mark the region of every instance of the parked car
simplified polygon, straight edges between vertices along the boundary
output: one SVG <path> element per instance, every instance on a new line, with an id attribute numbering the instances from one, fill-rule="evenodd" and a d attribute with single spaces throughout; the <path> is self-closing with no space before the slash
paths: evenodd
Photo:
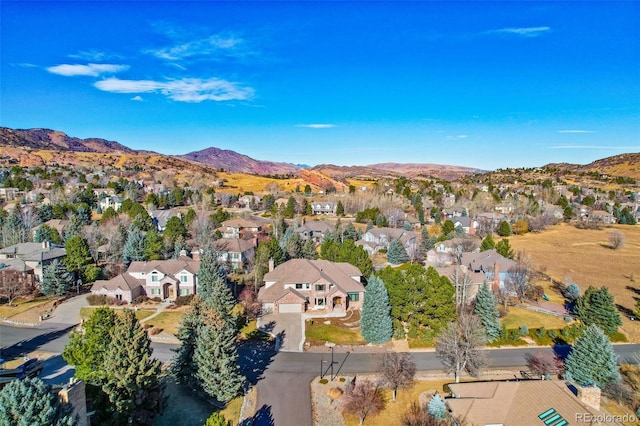
<path id="1" fill-rule="evenodd" d="M 21 365 L 16 369 L 20 371 L 17 375 L 17 379 L 32 378 L 37 377 L 41 373 L 43 369 L 43 364 L 40 360 L 36 358 L 32 358 L 27 360 Z"/>

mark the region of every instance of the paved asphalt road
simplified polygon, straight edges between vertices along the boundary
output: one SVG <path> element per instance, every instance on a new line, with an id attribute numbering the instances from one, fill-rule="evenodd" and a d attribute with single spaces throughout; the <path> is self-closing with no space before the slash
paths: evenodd
<path id="1" fill-rule="evenodd" d="M 300 426 L 311 425 L 311 413 L 309 383 L 313 377 L 319 375 L 321 362 L 326 367 L 331 358 L 331 353 L 308 353 L 280 352 L 275 354 L 267 348 L 241 347 L 240 352 L 241 363 L 251 383 L 258 386 L 258 414 L 254 417 L 256 425 Z M 61 353 L 68 340 L 68 334 L 71 328 L 68 324 L 46 322 L 40 328 L 20 328 L 0 326 L 0 357 L 7 358 L 36 350 Z M 335 352 L 334 356 L 335 366 L 335 373 L 352 374 L 376 371 L 382 354 L 348 353 Z M 530 348 L 488 350 L 492 367 L 518 367 L 525 364 L 525 353 L 539 350 Z M 47 361 L 41 378 L 50 383 L 64 383 L 72 376 L 73 371 L 58 354 Z M 442 365 L 433 352 L 413 352 L 412 356 L 419 371 L 442 370 Z M 164 362 L 170 361 L 175 345 L 152 343 L 155 357 Z M 640 344 L 613 346 L 622 360 L 630 358 L 633 353 L 640 350 Z"/>

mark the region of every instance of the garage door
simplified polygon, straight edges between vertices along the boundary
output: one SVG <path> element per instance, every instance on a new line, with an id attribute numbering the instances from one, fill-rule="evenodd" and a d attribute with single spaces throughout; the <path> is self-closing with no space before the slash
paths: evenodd
<path id="1" fill-rule="evenodd" d="M 300 313 L 301 311 L 301 305 L 299 304 L 288 304 L 284 303 L 278 305 L 279 313 Z"/>

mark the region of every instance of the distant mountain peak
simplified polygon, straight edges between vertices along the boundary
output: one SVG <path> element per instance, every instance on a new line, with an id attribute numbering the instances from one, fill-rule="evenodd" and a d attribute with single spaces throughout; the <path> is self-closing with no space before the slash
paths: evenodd
<path id="1" fill-rule="evenodd" d="M 24 147 L 41 150 L 59 150 L 81 152 L 114 153 L 116 152 L 125 153 L 135 153 L 138 152 L 117 142 L 98 138 L 94 138 L 82 139 L 68 136 L 66 133 L 60 131 L 42 128 L 22 129 L 13 129 L 4 127 L 0 127 L 0 146 Z"/>
<path id="2" fill-rule="evenodd" d="M 292 174 L 298 174 L 301 168 L 289 163 L 285 163 L 256 160 L 246 155 L 238 153 L 234 151 L 215 147 L 210 147 L 202 150 L 188 153 L 179 157 L 193 161 L 218 169 L 223 169 L 230 172 L 247 173 L 261 175 Z"/>

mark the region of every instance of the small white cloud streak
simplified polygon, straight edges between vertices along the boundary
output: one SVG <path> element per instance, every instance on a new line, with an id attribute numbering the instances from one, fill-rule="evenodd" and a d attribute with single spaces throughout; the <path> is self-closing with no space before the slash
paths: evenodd
<path id="1" fill-rule="evenodd" d="M 205 38 L 184 42 L 168 47 L 157 49 L 150 49 L 145 52 L 167 61 L 177 61 L 197 57 L 204 57 L 210 60 L 216 60 L 233 57 L 237 58 L 246 56 L 251 54 L 244 40 L 238 37 L 231 35 L 216 34 Z"/>
<path id="2" fill-rule="evenodd" d="M 144 100 L 141 96 L 138 95 L 132 98 L 130 99 L 134 101 L 140 102 Z"/>
<path id="3" fill-rule="evenodd" d="M 69 77 L 76 76 L 91 76 L 96 77 L 105 74 L 112 74 L 124 71 L 130 68 L 128 65 L 108 64 L 98 64 L 90 63 L 86 65 L 76 64 L 63 64 L 46 68 L 47 71 L 51 73 Z"/>
<path id="4" fill-rule="evenodd" d="M 586 130 L 560 130 L 556 132 L 559 133 L 571 133 L 575 134 L 586 133 L 595 133 L 594 131 Z"/>
<path id="5" fill-rule="evenodd" d="M 332 128 L 336 126 L 333 124 L 329 124 L 315 123 L 313 124 L 299 124 L 294 127 L 306 128 L 319 129 Z"/>
<path id="6" fill-rule="evenodd" d="M 188 78 L 163 82 L 148 80 L 123 80 L 114 78 L 97 81 L 94 86 L 100 90 L 115 93 L 160 93 L 175 101 L 197 103 L 209 100 L 217 101 L 248 100 L 254 96 L 254 90 L 249 87 L 242 87 L 235 83 L 215 78 L 205 79 Z"/>
<path id="7" fill-rule="evenodd" d="M 640 150 L 640 146 L 618 146 L 596 145 L 557 145 L 548 147 L 551 149 L 603 149 L 610 150 L 608 149 L 621 150 L 628 150 L 633 151 Z"/>
<path id="8" fill-rule="evenodd" d="M 80 59 L 93 62 L 98 62 L 109 61 L 115 59 L 121 59 L 122 56 L 111 52 L 103 51 L 95 49 L 90 49 L 88 50 L 80 51 L 75 54 L 68 55 L 68 57 L 76 59 Z"/>
<path id="9" fill-rule="evenodd" d="M 512 34 L 525 37 L 536 37 L 541 35 L 551 30 L 551 28 L 547 26 L 542 26 L 540 27 L 531 27 L 509 28 L 504 28 L 496 30 L 489 31 L 489 33 L 493 33 Z"/>

